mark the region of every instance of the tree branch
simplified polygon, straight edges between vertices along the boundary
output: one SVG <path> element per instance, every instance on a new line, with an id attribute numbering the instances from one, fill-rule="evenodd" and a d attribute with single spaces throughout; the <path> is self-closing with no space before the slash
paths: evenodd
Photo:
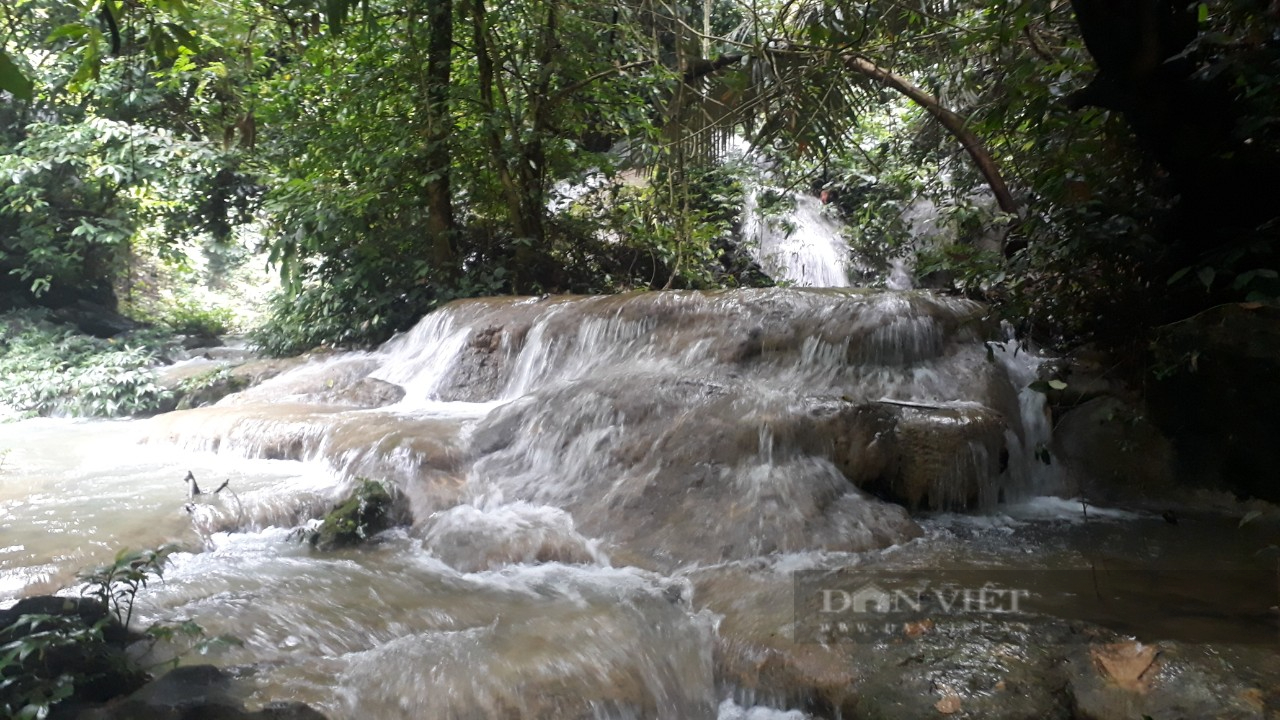
<path id="1" fill-rule="evenodd" d="M 942 106 L 934 96 L 904 78 L 878 66 L 863 57 L 851 57 L 846 60 L 846 66 L 864 76 L 901 93 L 933 115 L 946 130 L 961 143 L 990 187 L 1001 210 L 1014 215 L 1018 212 L 1018 206 L 1004 181 L 994 160 L 981 142 L 967 126 L 967 121 L 956 113 Z"/>
<path id="2" fill-rule="evenodd" d="M 616 74 L 620 74 L 628 70 L 653 66 L 656 62 L 652 60 L 643 60 L 616 66 L 592 75 L 578 82 L 560 89 L 555 93 L 553 102 L 557 103 L 566 99 L 575 93 L 601 80 Z"/>
<path id="3" fill-rule="evenodd" d="M 690 61 L 683 76 L 684 83 L 690 83 L 707 76 L 713 74 L 742 60 L 746 56 L 742 54 L 723 54 L 714 60 L 700 58 Z"/>

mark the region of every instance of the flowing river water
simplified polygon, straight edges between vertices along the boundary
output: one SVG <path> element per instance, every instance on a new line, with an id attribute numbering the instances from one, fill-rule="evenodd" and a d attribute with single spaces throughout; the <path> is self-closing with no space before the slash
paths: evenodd
<path id="1" fill-rule="evenodd" d="M 1155 513 L 1108 511 L 1047 497 L 1064 480 L 1037 458 L 1052 432 L 1042 396 L 1026 387 L 1034 376 L 1034 359 L 996 342 L 981 305 L 921 292 L 773 289 L 612 296 L 485 299 L 453 303 L 375 352 L 327 354 L 211 407 L 125 421 L 30 420 L 0 427 L 0 599 L 72 586 L 75 571 L 109 559 L 118 548 L 181 543 L 163 582 L 143 592 L 143 621 L 188 619 L 244 642 L 199 660 L 242 668 L 253 702 L 301 699 L 335 718 L 751 718 L 853 717 L 888 667 L 903 667 L 900 642 L 830 643 L 805 635 L 821 608 L 806 606 L 799 577 L 878 586 L 982 587 L 995 577 L 1024 595 L 1032 616 L 1094 623 L 1146 639 L 1192 643 L 1247 682 L 1275 676 L 1273 595 L 1274 522 L 1204 515 L 1172 525 Z M 930 647 L 969 648 L 974 658 L 947 660 L 923 687 L 939 707 L 983 707 L 1010 685 L 1043 683 L 1056 659 L 1018 671 L 1001 652 L 1064 641 L 1062 627 L 1030 624 L 997 638 L 971 632 Z M 394 486 L 405 524 L 358 548 L 321 552 L 297 540 L 295 529 L 322 515 L 361 476 Z M 183 478 L 189 471 L 209 490 L 227 479 L 229 491 L 188 502 Z"/>

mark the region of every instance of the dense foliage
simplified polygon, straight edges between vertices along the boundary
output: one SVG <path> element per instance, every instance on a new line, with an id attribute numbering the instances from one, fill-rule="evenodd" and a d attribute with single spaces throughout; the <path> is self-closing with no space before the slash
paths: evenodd
<path id="1" fill-rule="evenodd" d="M 127 340 L 103 340 L 80 334 L 69 328 L 49 324 L 37 313 L 7 315 L 0 327 L 0 407 L 0 417 L 10 413 L 21 415 L 63 415 L 114 416 L 143 414 L 157 410 L 169 394 L 156 383 L 154 369 L 161 351 L 159 337 L 142 334 Z"/>
<path id="2" fill-rule="evenodd" d="M 1032 0 L 986 3 L 709 0 L 681 5 L 634 1 L 347 0 L 186 4 L 180 0 L 20 1 L 5 6 L 0 86 L 11 94 L 0 121 L 0 304 L 111 302 L 138 282 L 138 257 L 180 259 L 193 253 L 242 260 L 253 251 L 266 251 L 286 281 L 258 341 L 274 353 L 294 352 L 316 344 L 361 345 L 380 341 L 440 302 L 461 296 L 508 292 L 597 292 L 639 287 L 707 287 L 761 280 L 732 250 L 742 195 L 743 170 L 724 164 L 730 147 L 745 142 L 773 185 L 817 192 L 853 225 L 859 252 L 877 262 L 918 254 L 917 273 L 930 283 L 991 301 L 1033 335 L 1055 343 L 1131 342 L 1141 330 L 1231 299 L 1272 303 L 1279 290 L 1275 218 L 1278 18 L 1264 2 L 1233 0 L 1201 3 Z"/>

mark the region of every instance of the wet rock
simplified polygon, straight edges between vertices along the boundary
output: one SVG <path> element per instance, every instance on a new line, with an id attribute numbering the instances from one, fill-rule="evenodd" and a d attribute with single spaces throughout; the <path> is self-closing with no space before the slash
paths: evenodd
<path id="1" fill-rule="evenodd" d="M 265 358 L 253 359 L 236 366 L 230 370 L 233 376 L 247 380 L 250 386 L 254 386 L 301 366 L 307 361 L 305 356 L 290 358 Z"/>
<path id="2" fill-rule="evenodd" d="M 405 392 L 402 387 L 379 379 L 365 377 L 348 384 L 317 392 L 308 394 L 296 399 L 304 402 L 355 408 L 377 408 L 391 405 L 403 399 Z"/>
<path id="3" fill-rule="evenodd" d="M 850 663 L 859 677 L 851 687 L 853 698 L 844 706 L 845 716 L 871 720 L 937 717 L 978 718 L 996 720 L 1067 720 L 1075 718 L 1059 667 L 1061 653 L 1078 640 L 1072 627 L 1054 620 L 1028 618 L 1020 622 L 988 622 L 950 623 L 943 629 L 923 624 L 918 634 L 892 643 L 850 647 Z"/>
<path id="4" fill-rule="evenodd" d="M 252 361 L 231 370 L 232 376 L 250 379 L 251 388 L 227 397 L 219 403 L 228 406 L 261 403 L 294 403 L 341 408 L 373 408 L 391 404 L 403 397 L 403 391 L 393 384 L 367 377 L 378 365 L 367 356 L 358 354 L 350 357 L 335 359 L 312 355 L 280 360 Z"/>
<path id="5" fill-rule="evenodd" d="M 75 680 L 74 694 L 60 705 L 100 702 L 137 688 L 145 681 L 145 674 L 135 669 L 126 656 L 127 646 L 139 638 L 122 626 L 103 604 L 94 599 L 53 596 L 38 596 L 21 600 L 9 609 L 0 611 L 0 646 L 19 645 L 29 639 L 39 649 L 0 668 L 0 696 L 6 704 L 36 686 L 52 687 L 58 677 L 69 676 Z"/>
<path id="6" fill-rule="evenodd" d="M 1122 398 L 1130 402 L 1135 401 L 1138 395 L 1118 377 L 1117 370 L 1120 364 L 1115 357 L 1090 346 L 1085 346 L 1072 351 L 1067 357 L 1053 363 L 1049 363 L 1039 377 L 1043 380 L 1058 379 L 1067 385 L 1061 390 L 1051 390 L 1050 395 L 1055 407 L 1064 408 L 1076 407 L 1096 398 L 1107 397 Z"/>
<path id="7" fill-rule="evenodd" d="M 478 402 L 490 400 L 499 396 L 509 376 L 511 360 L 522 346 L 529 329 L 529 323 L 517 317 L 501 325 L 488 325 L 474 332 L 468 339 L 458 358 L 440 384 L 439 398 L 447 401 Z"/>
<path id="8" fill-rule="evenodd" d="M 1111 395 L 1095 398 L 1066 412 L 1057 423 L 1054 434 L 1053 457 L 1062 464 L 1072 489 L 1090 499 L 1103 502 L 1157 497 L 1168 492 L 1174 480 L 1174 456 L 1171 444 L 1139 409 Z"/>
<path id="9" fill-rule="evenodd" d="M 895 418 L 893 433 L 897 450 L 896 473 L 867 487 L 877 494 L 903 504 L 912 509 L 953 510 L 994 506 L 1000 495 L 1000 458 L 1005 449 L 1005 433 L 1008 427 L 1003 417 L 994 411 L 979 407 L 934 407 L 891 405 Z"/>
<path id="10" fill-rule="evenodd" d="M 157 710 L 167 708 L 178 709 L 185 706 L 204 705 L 216 705 L 235 706 L 239 704 L 232 693 L 233 677 L 217 667 L 210 665 L 193 665 L 175 668 L 132 694 L 129 703 Z"/>
<path id="11" fill-rule="evenodd" d="M 367 479 L 362 481 L 346 499 L 327 513 L 318 529 L 310 539 L 312 545 L 321 550 L 327 550 L 359 544 L 377 533 L 393 526 L 393 498 L 381 483 Z"/>
<path id="12" fill-rule="evenodd" d="M 477 572 L 520 563 L 529 564 L 554 562 L 568 564 L 607 563 L 607 559 L 596 548 L 594 543 L 577 532 L 571 516 L 559 509 L 519 503 L 481 511 L 469 505 L 461 505 L 435 515 L 430 519 L 425 535 L 425 543 L 432 553 L 455 569 L 464 572 Z"/>
<path id="13" fill-rule="evenodd" d="M 251 380 L 244 375 L 237 375 L 227 370 L 217 370 L 194 377 L 178 386 L 174 391 L 175 409 L 183 410 L 214 404 L 230 394 L 243 390 L 250 386 Z"/>
<path id="14" fill-rule="evenodd" d="M 157 383 L 169 392 L 169 396 L 160 409 L 161 413 L 213 405 L 232 395 L 241 392 L 299 365 L 304 362 L 301 358 L 282 359 L 260 359 L 244 361 L 240 359 L 195 358 L 157 369 Z"/>
<path id="15" fill-rule="evenodd" d="M 1082 720 L 1125 720 L 1144 717 L 1184 720 L 1267 717 L 1268 691 L 1275 701 L 1274 683 L 1247 671 L 1243 673 L 1218 651 L 1201 646 L 1188 646 L 1170 642 L 1147 644 L 1125 639 L 1074 647 L 1062 665 L 1068 679 L 1075 718 Z"/>
<path id="16" fill-rule="evenodd" d="M 194 665 L 175 668 L 127 697 L 100 707 L 80 712 L 76 717 L 80 720 L 232 720 L 324 720 L 324 715 L 302 703 L 272 703 L 260 710 L 251 712 L 246 710 L 240 698 L 245 692 L 237 686 L 236 678 L 226 671 L 211 665 Z"/>
<path id="17" fill-rule="evenodd" d="M 830 441 L 832 461 L 844 476 L 857 486 L 864 489 L 887 483 L 897 476 L 900 451 L 895 432 L 897 419 L 892 410 L 881 404 L 857 405 L 848 401 L 829 399 L 816 399 L 809 405 L 808 414 L 813 420 L 813 426 L 803 428 L 805 437 Z"/>
<path id="18" fill-rule="evenodd" d="M 1274 482 L 1280 462 L 1280 414 L 1275 411 L 1280 405 L 1280 309 L 1255 303 L 1221 305 L 1164 329 L 1157 342 L 1157 378 L 1147 386 L 1147 400 L 1153 422 L 1170 438 L 1178 459 L 1177 468 L 1179 481 L 1199 487 L 1216 487 L 1274 502 L 1280 501 L 1280 483 Z"/>
<path id="19" fill-rule="evenodd" d="M 146 326 L 119 313 L 113 309 L 80 298 L 73 303 L 51 311 L 50 318 L 58 322 L 75 325 L 81 332 L 101 338 L 109 338 L 141 328 Z"/>
<path id="20" fill-rule="evenodd" d="M 189 351 L 219 347 L 224 343 L 216 334 L 205 332 L 182 336 L 180 344 L 183 349 Z"/>

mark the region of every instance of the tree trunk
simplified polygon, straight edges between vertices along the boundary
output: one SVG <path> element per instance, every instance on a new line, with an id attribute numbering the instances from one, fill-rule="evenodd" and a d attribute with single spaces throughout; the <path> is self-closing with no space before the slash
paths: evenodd
<path id="1" fill-rule="evenodd" d="M 483 0 L 473 0 L 472 11 L 472 25 L 474 52 L 477 60 L 477 82 L 481 104 L 488 117 L 483 124 L 485 141 L 502 190 L 509 218 L 518 237 L 523 238 L 528 229 L 521 226 L 524 213 L 521 183 L 512 172 L 509 162 L 508 150 L 504 144 L 498 123 L 499 117 L 495 89 L 497 81 L 496 66 L 488 40 L 487 11 Z"/>
<path id="2" fill-rule="evenodd" d="M 453 36 L 453 0 L 426 0 L 427 17 L 430 24 L 426 76 L 426 111 L 427 131 L 425 155 L 426 166 L 433 176 L 426 184 L 425 190 L 428 215 L 428 232 L 436 269 L 451 276 L 456 270 L 454 245 L 455 221 L 452 203 L 450 136 L 455 128 L 449 102 Z"/>
<path id="3" fill-rule="evenodd" d="M 553 105 L 561 100 L 551 87 L 555 78 L 559 20 L 558 0 L 548 1 L 546 19 L 531 49 L 537 73 L 529 85 L 529 105 L 519 116 L 508 100 L 502 75 L 503 70 L 494 54 L 489 35 L 487 11 L 483 0 L 472 0 L 472 29 L 480 103 L 487 116 L 482 133 L 498 178 L 511 227 L 516 236 L 512 282 L 516 292 L 531 292 L 537 288 L 539 262 L 545 251 L 545 139 L 550 136 Z M 504 141 L 504 129 L 509 136 L 518 140 Z"/>

